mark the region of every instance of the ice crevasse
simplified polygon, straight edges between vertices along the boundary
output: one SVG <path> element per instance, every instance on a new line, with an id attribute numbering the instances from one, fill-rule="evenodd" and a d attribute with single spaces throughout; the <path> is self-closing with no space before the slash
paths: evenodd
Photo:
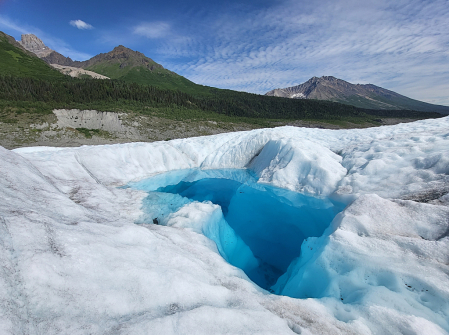
<path id="1" fill-rule="evenodd" d="M 11 151 L 0 149 L 0 193 L 3 200 L 0 205 L 1 260 L 4 265 L 0 271 L 0 332 L 7 334 L 104 333 L 108 331 L 117 333 L 276 334 L 447 334 L 449 330 L 449 121 L 448 117 L 393 126 L 356 130 L 328 130 L 285 127 L 152 143 L 134 143 L 74 148 L 24 148 Z M 257 177 L 257 184 L 277 187 L 301 193 L 345 202 L 348 206 L 334 218 L 322 235 L 307 238 L 300 246 L 300 256 L 294 259 L 272 288 L 277 296 L 255 286 L 241 270 L 229 264 L 220 254 L 233 254 L 217 242 L 220 236 L 233 234 L 222 221 L 223 214 L 219 206 L 206 202 L 178 201 L 179 208 L 167 208 L 170 213 L 165 226 L 142 222 L 142 203 L 148 195 L 136 189 L 119 187 L 160 175 L 161 186 L 167 182 L 165 172 L 190 169 L 204 171 L 222 169 L 250 169 Z M 239 254 L 252 252 L 242 243 L 234 246 Z M 252 267 L 250 256 L 242 266 Z"/>

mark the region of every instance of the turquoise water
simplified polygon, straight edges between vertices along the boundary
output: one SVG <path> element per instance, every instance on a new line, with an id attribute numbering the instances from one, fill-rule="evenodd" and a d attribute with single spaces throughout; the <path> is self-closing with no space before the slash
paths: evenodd
<path id="1" fill-rule="evenodd" d="M 267 185 L 257 184 L 257 178 L 247 170 L 200 170 L 194 169 L 166 173 L 130 185 L 131 187 L 147 191 L 149 195 L 144 202 L 144 210 L 147 214 L 143 221 L 152 223 L 154 219 L 163 224 L 165 217 L 192 201 L 209 201 L 220 206 L 223 213 L 224 221 L 220 221 L 220 225 L 229 225 L 234 231 L 236 236 L 228 233 L 228 244 L 230 239 L 240 239 L 248 246 L 252 253 L 234 250 L 228 251 L 233 255 L 222 255 L 234 265 L 240 265 L 250 279 L 261 287 L 268 290 L 287 269 L 291 262 L 300 255 L 302 242 L 309 237 L 321 236 L 329 225 L 337 213 L 343 210 L 345 205 L 326 198 L 317 198 Z M 244 258 L 255 257 L 258 266 Z M 216 237 L 212 236 L 217 244 L 222 243 Z M 219 248 L 223 254 L 227 251 Z"/>

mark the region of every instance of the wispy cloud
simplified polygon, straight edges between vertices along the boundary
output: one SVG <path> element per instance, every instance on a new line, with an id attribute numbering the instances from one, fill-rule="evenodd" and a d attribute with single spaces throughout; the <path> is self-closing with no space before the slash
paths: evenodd
<path id="1" fill-rule="evenodd" d="M 133 33 L 147 38 L 154 39 L 163 38 L 169 35 L 170 33 L 170 26 L 171 25 L 166 22 L 144 22 L 134 27 L 133 32 Z"/>
<path id="2" fill-rule="evenodd" d="M 14 21 L 5 16 L 0 15 L 0 29 L 3 30 L 9 29 L 10 30 L 16 31 L 22 34 L 25 34 L 30 32 L 29 28 L 20 25 Z"/>
<path id="3" fill-rule="evenodd" d="M 93 29 L 93 26 L 81 20 L 72 20 L 68 23 L 73 26 L 77 28 L 82 30 Z"/>
<path id="4" fill-rule="evenodd" d="M 413 98 L 441 104 L 449 104 L 449 19 L 449 7 L 446 0 L 433 0 L 429 1 L 411 0 L 361 2 L 354 0 L 323 0 L 318 6 L 295 0 L 285 0 L 267 8 L 247 13 L 233 10 L 220 16 L 208 17 L 201 25 L 185 33 L 195 37 L 188 41 L 169 41 L 158 50 L 167 57 L 166 66 L 198 83 L 259 93 L 263 93 L 274 88 L 296 85 L 307 80 L 312 76 L 331 75 L 356 83 L 371 83 L 391 89 Z M 178 59 L 188 59 L 183 64 Z"/>

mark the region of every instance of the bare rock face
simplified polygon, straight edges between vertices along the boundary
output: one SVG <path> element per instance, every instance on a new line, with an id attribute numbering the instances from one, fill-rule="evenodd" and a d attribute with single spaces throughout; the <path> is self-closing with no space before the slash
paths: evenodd
<path id="1" fill-rule="evenodd" d="M 86 75 L 91 77 L 95 79 L 110 79 L 110 78 L 94 72 L 75 67 L 67 66 L 56 64 L 50 64 L 50 67 L 51 66 L 59 71 L 64 74 L 73 77 L 81 77 L 82 75 Z"/>
<path id="2" fill-rule="evenodd" d="M 53 110 L 53 112 L 57 118 L 57 126 L 60 128 L 66 127 L 73 128 L 80 128 L 104 130 L 111 132 L 124 132 L 133 130 L 125 126 L 120 119 L 121 114 L 113 112 L 104 112 L 93 110 L 83 110 L 73 109 L 69 110 L 65 109 Z"/>
<path id="3" fill-rule="evenodd" d="M 306 82 L 296 86 L 276 89 L 266 93 L 266 95 L 271 96 L 299 99 L 312 99 L 337 102 L 367 109 L 400 110 L 411 110 L 427 112 L 437 112 L 443 114 L 449 114 L 449 107 L 430 104 L 409 98 L 392 91 L 370 84 L 352 84 L 346 81 L 330 76 L 324 76 L 320 77 L 313 77 Z"/>
<path id="4" fill-rule="evenodd" d="M 63 66 L 74 66 L 75 62 L 76 64 L 77 62 L 72 60 L 71 58 L 63 56 L 63 55 L 55 51 L 52 51 L 52 52 L 40 58 L 49 64 L 57 64 Z"/>
<path id="5" fill-rule="evenodd" d="M 21 41 L 18 42 L 27 50 L 34 53 L 35 54 L 40 58 L 44 57 L 49 55 L 53 50 L 49 48 L 37 37 L 33 34 L 22 34 L 21 37 Z"/>
<path id="6" fill-rule="evenodd" d="M 344 96 L 359 95 L 367 95 L 368 85 L 354 85 L 340 79 L 330 76 L 323 76 L 322 78 L 314 77 L 304 83 L 297 86 L 272 90 L 265 95 L 272 96 L 284 97 L 302 99 L 333 100 Z"/>

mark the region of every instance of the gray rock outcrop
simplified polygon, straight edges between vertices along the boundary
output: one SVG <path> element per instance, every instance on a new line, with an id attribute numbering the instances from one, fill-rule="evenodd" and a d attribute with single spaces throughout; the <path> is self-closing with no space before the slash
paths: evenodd
<path id="1" fill-rule="evenodd" d="M 63 66 L 69 66 L 74 67 L 76 63 L 81 63 L 79 62 L 73 61 L 70 57 L 66 57 L 63 55 L 55 51 L 52 51 L 52 52 L 45 56 L 40 58 L 49 64 L 57 64 Z"/>
<path id="2" fill-rule="evenodd" d="M 33 34 L 22 34 L 21 37 L 21 41 L 18 41 L 25 49 L 35 54 L 40 58 L 47 56 L 51 53 L 53 52 L 53 50 L 49 48 L 44 44 L 42 40 L 37 37 Z"/>
<path id="3" fill-rule="evenodd" d="M 53 112 L 57 118 L 57 126 L 61 128 L 67 127 L 74 128 L 78 128 L 97 129 L 112 132 L 125 132 L 130 129 L 121 123 L 120 116 L 122 114 L 111 112 L 104 112 L 93 110 L 83 110 L 73 109 L 69 110 L 65 109 L 53 110 Z"/>

